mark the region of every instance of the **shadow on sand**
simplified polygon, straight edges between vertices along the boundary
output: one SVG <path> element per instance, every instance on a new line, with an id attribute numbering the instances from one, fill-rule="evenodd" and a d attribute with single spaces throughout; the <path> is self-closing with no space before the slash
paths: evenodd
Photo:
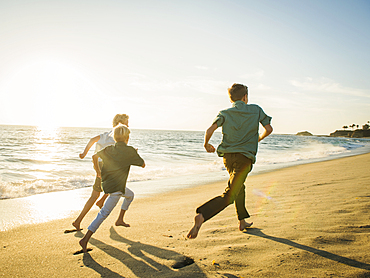
<path id="1" fill-rule="evenodd" d="M 89 253 L 84 253 L 83 256 L 83 262 L 85 266 L 90 268 L 94 270 L 102 276 L 100 277 L 106 277 L 118 278 L 125 277 L 113 271 L 108 268 L 102 266 L 93 259 Z"/>
<path id="2" fill-rule="evenodd" d="M 370 265 L 365 263 L 360 262 L 352 259 L 337 255 L 329 252 L 304 245 L 294 242 L 290 240 L 267 235 L 263 233 L 260 229 L 256 228 L 249 228 L 248 230 L 243 233 L 257 236 L 271 240 L 297 248 L 302 250 L 307 251 L 325 258 L 353 267 L 360 268 L 358 269 L 370 270 Z"/>
<path id="3" fill-rule="evenodd" d="M 138 242 L 127 239 L 118 234 L 112 226 L 110 232 L 110 238 L 116 241 L 124 243 L 128 245 L 128 252 L 106 244 L 103 242 L 94 238 L 90 239 L 89 243 L 122 263 L 133 272 L 132 273 L 138 277 L 184 277 L 184 271 L 190 271 L 185 267 L 191 264 L 191 277 L 206 277 L 202 270 L 194 263 L 186 263 L 188 258 L 177 252 Z M 85 266 L 92 269 L 101 275 L 101 277 L 125 277 L 96 262 L 91 255 L 93 253 L 85 253 L 83 256 L 83 262 Z M 183 269 L 174 269 L 173 264 L 184 262 Z M 83 237 L 83 233 L 79 232 L 74 236 L 81 238 Z"/>

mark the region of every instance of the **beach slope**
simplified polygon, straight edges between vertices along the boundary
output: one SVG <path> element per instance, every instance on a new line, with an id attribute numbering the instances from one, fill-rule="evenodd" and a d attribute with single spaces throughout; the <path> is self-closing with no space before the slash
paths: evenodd
<path id="1" fill-rule="evenodd" d="M 229 277 L 370 277 L 370 179 L 369 174 L 370 154 L 366 154 L 334 160 L 297 166 L 249 177 L 247 181 L 247 207 L 254 225 L 242 233 L 239 229 L 233 204 L 203 225 L 196 240 L 189 240 L 184 237 L 192 226 L 196 207 L 223 191 L 226 182 L 210 184 L 135 200 L 127 214 L 127 222 L 131 224 L 131 228 L 115 227 L 114 223 L 119 211 L 119 205 L 93 236 L 88 246 L 93 250 L 85 254 L 72 255 L 80 249 L 78 243 L 89 224 L 96 217 L 96 210 L 89 213 L 82 223 L 83 231 L 65 234 L 64 230 L 71 229 L 72 218 L 21 227 L 0 233 L 0 274 L 4 277 Z"/>

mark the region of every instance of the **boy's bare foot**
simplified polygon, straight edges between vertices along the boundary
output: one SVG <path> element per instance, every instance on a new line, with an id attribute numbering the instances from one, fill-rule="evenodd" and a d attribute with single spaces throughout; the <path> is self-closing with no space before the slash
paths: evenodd
<path id="1" fill-rule="evenodd" d="M 104 203 L 105 200 L 100 200 L 96 202 L 96 205 L 101 209 L 103 207 Z"/>
<path id="2" fill-rule="evenodd" d="M 239 230 L 242 231 L 247 228 L 252 226 L 253 222 L 247 222 L 243 219 L 244 220 L 240 220 L 239 225 Z"/>
<path id="3" fill-rule="evenodd" d="M 77 229 L 75 230 L 80 231 L 81 230 L 80 225 L 80 223 L 76 223 L 76 221 L 75 221 L 71 224 Z"/>
<path id="4" fill-rule="evenodd" d="M 202 214 L 200 213 L 196 215 L 194 221 L 195 221 L 194 225 L 187 235 L 187 238 L 191 239 L 195 239 L 197 236 L 201 226 L 203 224 L 204 220 L 204 218 Z"/>
<path id="5" fill-rule="evenodd" d="M 87 242 L 84 238 L 80 240 L 79 243 L 82 248 L 82 250 L 85 254 L 87 251 Z"/>
<path id="6" fill-rule="evenodd" d="M 130 227 L 130 224 L 128 224 L 122 221 L 116 221 L 115 225 L 118 226 Z"/>

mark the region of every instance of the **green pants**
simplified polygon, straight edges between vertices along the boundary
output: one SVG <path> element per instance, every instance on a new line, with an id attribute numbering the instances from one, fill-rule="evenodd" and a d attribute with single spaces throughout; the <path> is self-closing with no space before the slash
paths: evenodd
<path id="1" fill-rule="evenodd" d="M 250 216 L 246 209 L 245 204 L 245 187 L 244 183 L 246 179 L 248 174 L 252 169 L 252 162 L 250 159 L 239 153 L 226 153 L 223 158 L 224 164 L 230 176 L 228 181 L 228 185 L 225 190 L 223 194 L 212 199 L 197 208 L 196 212 L 201 213 L 206 221 L 214 216 L 220 212 L 224 209 L 229 205 L 235 202 L 236 210 L 239 221 L 240 220 L 251 217 Z"/>

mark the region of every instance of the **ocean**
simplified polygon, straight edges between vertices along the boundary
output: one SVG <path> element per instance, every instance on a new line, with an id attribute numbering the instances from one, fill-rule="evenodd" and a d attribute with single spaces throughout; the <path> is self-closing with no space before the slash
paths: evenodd
<path id="1" fill-rule="evenodd" d="M 18 198 L 50 192 L 71 190 L 93 186 L 95 175 L 91 158 L 94 152 L 94 145 L 84 159 L 80 159 L 79 155 L 84 149 L 90 138 L 110 130 L 109 128 L 43 128 L 31 126 L 12 126 L 2 125 L 0 136 L 0 199 Z M 129 145 L 137 148 L 140 155 L 146 162 L 146 168 L 132 166 L 127 186 L 134 190 L 137 196 L 147 196 L 151 194 L 227 179 L 228 176 L 221 159 L 215 153 L 211 154 L 206 152 L 203 147 L 204 131 L 180 131 L 131 129 Z M 272 134 L 260 143 L 257 161 L 251 174 L 259 173 L 284 167 L 370 152 L 370 139 L 361 139 L 286 135 Z M 216 131 L 210 143 L 216 146 L 220 143 L 222 135 Z"/>
<path id="2" fill-rule="evenodd" d="M 94 145 L 84 159 L 79 158 L 90 138 L 110 130 L 109 128 L 45 128 L 30 126 L 18 126 L 0 125 L 0 231 L 6 231 L 24 225 L 44 222 L 72 216 L 80 212 L 91 193 L 95 177 L 91 158 L 94 152 Z M 204 131 L 141 130 L 132 128 L 129 144 L 138 149 L 139 154 L 146 162 L 146 168 L 132 166 L 130 172 L 127 186 L 135 192 L 135 199 L 169 191 L 219 181 L 227 181 L 228 175 L 221 158 L 214 153 L 207 153 L 203 147 Z M 305 137 L 301 136 L 272 134 L 260 142 L 257 160 L 250 175 L 301 164 L 321 161 L 370 152 L 370 139 L 337 138 L 316 136 Z M 222 135 L 217 131 L 209 142 L 215 146 L 220 143 Z M 253 185 L 255 194 L 259 194 L 258 185 Z M 91 210 L 96 212 L 98 208 L 94 206 Z"/>

